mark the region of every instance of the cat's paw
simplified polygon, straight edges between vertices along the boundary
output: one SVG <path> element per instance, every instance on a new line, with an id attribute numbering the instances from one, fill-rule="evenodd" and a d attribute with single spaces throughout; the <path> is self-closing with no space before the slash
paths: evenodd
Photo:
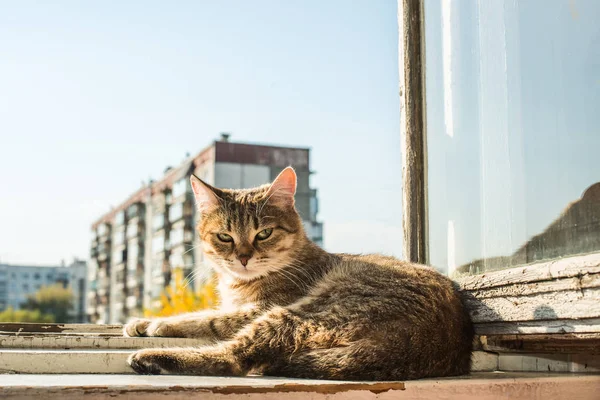
<path id="1" fill-rule="evenodd" d="M 147 336 L 147 329 L 149 325 L 150 325 L 152 321 L 148 319 L 134 319 L 124 325 L 123 330 L 123 335 L 126 337 L 134 337 Z"/>
<path id="2" fill-rule="evenodd" d="M 167 374 L 177 372 L 178 368 L 178 362 L 175 354 L 170 354 L 166 351 L 161 349 L 149 349 L 136 352 L 128 357 L 127 362 L 136 373 L 150 375 Z"/>
<path id="3" fill-rule="evenodd" d="M 173 324 L 168 324 L 170 323 L 160 320 L 151 320 L 149 324 L 145 327 L 145 336 L 154 337 L 182 337 L 177 331 Z"/>

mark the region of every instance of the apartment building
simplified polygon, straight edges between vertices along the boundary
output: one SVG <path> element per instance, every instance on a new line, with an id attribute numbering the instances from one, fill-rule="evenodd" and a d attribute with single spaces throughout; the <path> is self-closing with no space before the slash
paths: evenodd
<path id="1" fill-rule="evenodd" d="M 141 315 L 143 308 L 152 307 L 164 288 L 171 283 L 172 272 L 179 267 L 187 277 L 193 273 L 206 276 L 209 272 L 205 265 L 195 230 L 196 218 L 194 201 L 189 181 L 190 174 L 194 174 L 208 183 L 221 188 L 245 188 L 259 185 L 272 181 L 283 168 L 289 165 L 295 167 L 298 177 L 298 187 L 296 195 L 296 206 L 303 219 L 308 236 L 318 244 L 322 245 L 322 223 L 317 221 L 318 205 L 317 190 L 310 187 L 310 149 L 238 143 L 230 142 L 228 134 L 222 134 L 221 138 L 197 154 L 186 158 L 179 166 L 166 168 L 163 178 L 144 185 L 118 206 L 98 219 L 92 226 L 91 258 L 89 272 L 88 313 L 92 322 L 105 323 L 124 322 L 128 317 Z M 199 279 L 195 281 L 196 287 L 203 281 Z"/>
<path id="2" fill-rule="evenodd" d="M 59 284 L 66 288 L 70 288 L 73 294 L 73 303 L 69 315 L 69 321 L 55 321 L 59 322 L 87 322 L 86 303 L 87 267 L 86 261 L 75 259 L 70 265 L 39 266 L 0 264 L 0 312 L 10 307 L 16 310 L 20 309 L 29 296 L 33 295 L 43 287 Z"/>

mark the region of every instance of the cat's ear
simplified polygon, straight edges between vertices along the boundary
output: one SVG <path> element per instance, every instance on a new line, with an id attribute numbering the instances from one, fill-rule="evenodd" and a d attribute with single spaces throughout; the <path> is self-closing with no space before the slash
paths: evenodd
<path id="1" fill-rule="evenodd" d="M 287 167 L 280 173 L 270 186 L 266 196 L 270 204 L 283 207 L 290 206 L 294 207 L 294 197 L 297 185 L 297 177 L 293 167 Z"/>
<path id="2" fill-rule="evenodd" d="M 214 207 L 219 205 L 219 198 L 215 192 L 216 189 L 211 186 L 192 174 L 190 177 L 191 185 L 195 198 L 198 210 L 201 212 L 206 212 Z"/>

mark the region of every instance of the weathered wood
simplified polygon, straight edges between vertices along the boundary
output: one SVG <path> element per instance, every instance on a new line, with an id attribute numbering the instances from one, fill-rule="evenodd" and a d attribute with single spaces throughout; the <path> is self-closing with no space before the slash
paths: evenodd
<path id="1" fill-rule="evenodd" d="M 479 299 L 498 297 L 521 296 L 528 296 L 536 294 L 563 291 L 588 289 L 600 287 L 600 273 L 579 275 L 571 278 L 558 279 L 549 281 L 545 281 L 526 283 L 519 283 L 501 286 L 497 286 L 487 289 L 482 289 L 470 291 L 473 296 Z"/>
<path id="2" fill-rule="evenodd" d="M 471 372 L 490 372 L 498 370 L 498 354 L 492 352 L 480 351 L 473 351 L 471 358 L 472 363 L 471 366 Z"/>
<path id="3" fill-rule="evenodd" d="M 400 88 L 400 102 L 402 149 L 403 177 L 403 204 L 404 256 L 407 260 L 420 263 L 426 263 L 426 220 L 425 131 L 424 127 L 425 115 L 424 106 L 425 102 L 423 57 L 424 59 L 423 8 L 422 0 L 398 0 Z"/>
<path id="4" fill-rule="evenodd" d="M 532 264 L 526 266 L 506 269 L 478 275 L 456 278 L 461 288 L 466 291 L 472 291 L 520 283 L 525 283 L 547 281 L 563 278 L 568 278 L 590 274 L 596 274 L 600 273 L 600 253 L 595 253 L 587 255 L 574 257 L 570 257 L 552 261 Z"/>
<path id="5" fill-rule="evenodd" d="M 84 350 L 60 351 L 56 350 L 2 349 L 0 353 L 0 373 L 58 374 L 75 374 L 79 373 L 90 374 L 130 374 L 134 372 L 127 363 L 127 357 L 133 352 L 126 350 Z"/>
<path id="6" fill-rule="evenodd" d="M 111 375 L 107 376 L 87 375 L 64 376 L 58 375 L 20 375 L 16 374 L 0 376 L 3 400 L 28 399 L 55 399 L 68 400 L 85 398 L 93 400 L 106 399 L 180 400 L 197 399 L 209 400 L 224 399 L 266 400 L 307 399 L 315 400 L 370 399 L 390 400 L 395 399 L 409 400 L 426 399 L 463 400 L 473 399 L 484 400 L 509 398 L 513 400 L 556 399 L 597 400 L 600 377 L 588 374 L 510 373 L 501 374 L 490 372 L 461 377 L 442 379 L 427 379 L 403 382 L 355 382 L 253 377 L 234 378 L 191 376 L 161 376 Z"/>
<path id="7" fill-rule="evenodd" d="M 7 350 L 0 350 L 0 373 L 6 373 L 57 374 L 98 373 L 102 374 L 115 373 L 123 374 L 133 372 L 126 362 L 127 356 L 135 350 L 124 349 L 101 350 L 92 350 L 76 349 L 69 351 L 42 349 L 17 349 Z M 477 372 L 497 370 L 498 358 L 496 354 L 477 351 L 472 355 L 473 363 L 472 371 Z"/>
<path id="8" fill-rule="evenodd" d="M 518 334 L 533 334 L 556 333 L 600 333 L 600 318 L 590 318 L 588 319 L 560 319 L 548 321 L 508 321 L 485 323 L 475 323 L 475 332 L 480 335 L 495 335 Z"/>
<path id="9" fill-rule="evenodd" d="M 122 336 L 122 325 L 107 325 L 85 324 L 53 324 L 31 323 L 0 323 L 0 333 L 51 333 L 74 334 L 102 334 L 107 335 Z"/>
<path id="10" fill-rule="evenodd" d="M 181 347 L 198 346 L 204 344 L 200 341 L 195 339 L 175 338 L 162 338 L 140 337 L 132 338 L 109 336 L 99 336 L 87 334 L 83 335 L 67 334 L 38 334 L 16 335 L 0 335 L 0 349 L 96 349 L 98 350 L 103 349 L 107 350 L 116 349 L 140 349 L 154 347 L 164 348 L 165 347 Z"/>
<path id="11" fill-rule="evenodd" d="M 600 333 L 576 334 L 565 334 L 505 335 L 480 336 L 481 349 L 485 351 L 498 352 L 550 353 L 560 354 L 565 353 L 573 354 L 577 353 L 582 354 L 600 354 Z"/>
<path id="12" fill-rule="evenodd" d="M 498 359 L 498 370 L 503 371 L 534 372 L 553 372 L 564 373 L 575 372 L 596 373 L 600 372 L 600 359 L 597 355 L 583 354 L 566 354 L 540 353 L 530 354 L 508 353 L 500 353 Z M 556 398 L 552 396 L 548 398 Z"/>
<path id="13" fill-rule="evenodd" d="M 592 318 L 600 317 L 600 289 L 593 288 L 576 291 L 568 291 L 545 293 L 529 296 L 513 296 L 478 299 L 474 297 L 466 299 L 466 303 L 474 323 L 487 322 L 512 321 L 548 320 L 563 319 Z"/>

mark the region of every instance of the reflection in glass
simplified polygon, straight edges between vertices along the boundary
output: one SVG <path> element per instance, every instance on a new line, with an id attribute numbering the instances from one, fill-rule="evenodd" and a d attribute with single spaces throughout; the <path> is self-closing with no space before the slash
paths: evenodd
<path id="1" fill-rule="evenodd" d="M 523 2 L 505 1 L 454 2 L 445 0 L 425 0 L 428 175 L 429 263 L 449 273 L 476 273 L 573 255 L 600 252 L 600 112 L 600 25 L 596 22 L 600 16 L 600 2 L 589 0 L 573 2 L 535 0 Z"/>

